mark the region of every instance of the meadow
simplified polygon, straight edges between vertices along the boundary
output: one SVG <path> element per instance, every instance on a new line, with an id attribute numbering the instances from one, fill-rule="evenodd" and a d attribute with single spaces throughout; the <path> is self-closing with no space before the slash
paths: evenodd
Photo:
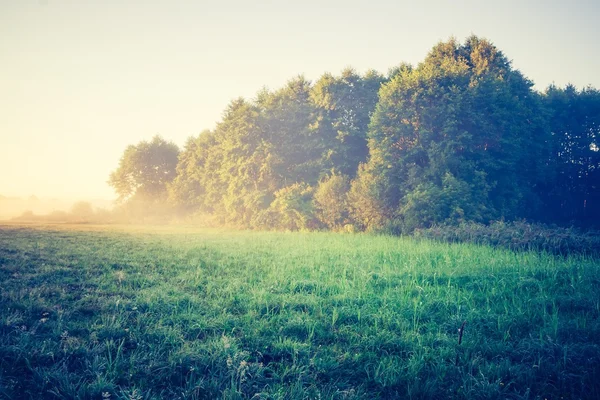
<path id="1" fill-rule="evenodd" d="M 517 251 L 463 243 L 448 244 L 410 238 L 361 234 L 251 232 L 183 227 L 20 226 L 0 225 L 0 399 L 392 399 L 600 399 L 600 259 L 587 255 L 560 256 L 543 252 Z"/>

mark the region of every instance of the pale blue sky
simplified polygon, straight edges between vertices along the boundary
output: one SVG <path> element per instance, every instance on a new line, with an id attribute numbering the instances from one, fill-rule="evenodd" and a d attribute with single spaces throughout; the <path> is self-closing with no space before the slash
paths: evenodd
<path id="1" fill-rule="evenodd" d="M 115 168 L 125 147 L 158 134 L 180 145 L 204 129 L 213 128 L 230 100 L 239 96 L 252 98 L 261 87 L 279 88 L 294 75 L 303 74 L 313 81 L 326 71 L 336 74 L 349 65 L 361 72 L 374 68 L 382 73 L 401 62 L 419 63 L 435 43 L 455 35 L 461 41 L 472 33 L 489 39 L 541 90 L 551 83 L 600 86 L 600 2 L 594 1 L 366 1 L 168 1 L 0 0 L 0 195 L 54 197 L 74 199 L 115 197 L 106 183 L 109 173 Z"/>

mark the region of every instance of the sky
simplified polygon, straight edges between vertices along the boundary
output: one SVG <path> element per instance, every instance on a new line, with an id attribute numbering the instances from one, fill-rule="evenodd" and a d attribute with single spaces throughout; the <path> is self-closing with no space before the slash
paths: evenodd
<path id="1" fill-rule="evenodd" d="M 252 99 L 261 88 L 279 89 L 291 78 L 300 74 L 315 82 L 324 72 L 338 74 L 349 65 L 362 73 L 372 68 L 383 73 L 404 61 L 417 65 L 436 43 L 455 37 L 461 41 L 472 34 L 491 40 L 540 91 L 550 84 L 600 87 L 600 1 L 468 1 L 464 0 L 388 1 L 347 1 L 309 0 L 302 1 L 68 0 L 0 0 L 0 195 L 24 197 L 32 196 L 78 200 L 116 198 L 106 182 L 126 147 L 158 134 L 182 147 L 187 139 L 215 126 L 229 102 L 239 96 Z"/>

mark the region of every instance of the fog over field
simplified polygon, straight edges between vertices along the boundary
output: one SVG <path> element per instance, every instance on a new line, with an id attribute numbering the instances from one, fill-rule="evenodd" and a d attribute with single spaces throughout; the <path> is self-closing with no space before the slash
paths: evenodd
<path id="1" fill-rule="evenodd" d="M 74 200 L 51 198 L 39 198 L 35 195 L 25 198 L 4 196 L 0 194 L 0 220 L 7 220 L 21 215 L 29 211 L 37 215 L 42 215 L 51 214 L 54 212 L 66 212 L 70 211 L 75 203 L 82 201 L 89 202 L 93 208 L 109 209 L 113 207 L 113 202 L 109 200 L 97 199 L 72 199 Z"/>

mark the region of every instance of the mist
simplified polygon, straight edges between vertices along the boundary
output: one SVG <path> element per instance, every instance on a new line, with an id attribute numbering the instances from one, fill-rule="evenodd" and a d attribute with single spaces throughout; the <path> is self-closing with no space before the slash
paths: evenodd
<path id="1" fill-rule="evenodd" d="M 91 207 L 92 211 L 96 212 L 99 210 L 110 210 L 114 207 L 113 200 L 101 199 L 76 198 L 72 199 L 47 197 L 40 197 L 33 195 L 27 197 L 5 196 L 0 194 L 0 220 L 9 220 L 26 215 L 38 217 L 48 217 L 52 215 L 57 216 L 70 213 L 77 204 L 86 203 Z"/>

